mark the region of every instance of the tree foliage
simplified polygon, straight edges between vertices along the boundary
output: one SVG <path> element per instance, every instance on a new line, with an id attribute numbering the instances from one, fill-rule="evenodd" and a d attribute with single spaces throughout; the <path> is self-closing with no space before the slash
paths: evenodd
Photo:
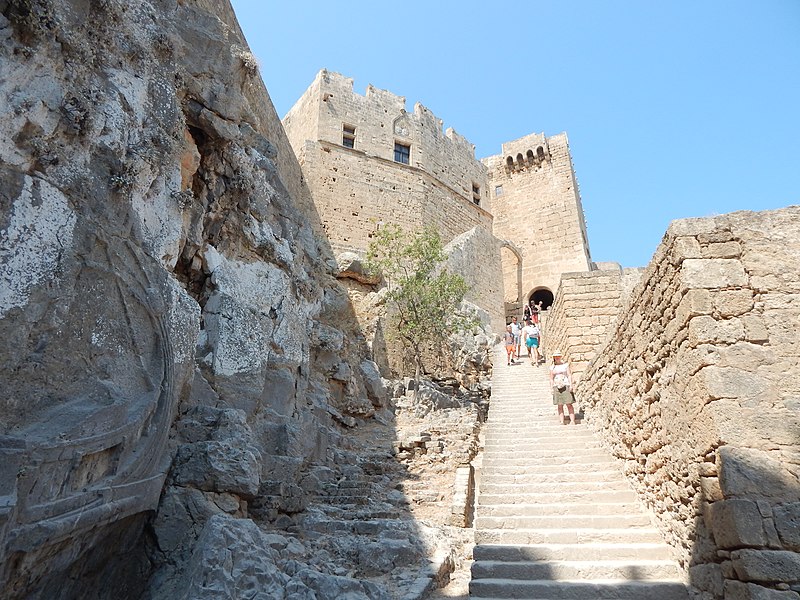
<path id="1" fill-rule="evenodd" d="M 424 369 L 423 360 L 425 348 L 432 347 L 437 353 L 442 353 L 449 334 L 454 331 L 462 331 L 473 327 L 476 320 L 472 316 L 461 313 L 459 309 L 469 286 L 461 275 L 449 273 L 444 266 L 446 258 L 438 230 L 429 226 L 411 234 L 405 234 L 398 226 L 388 225 L 381 228 L 374 237 L 369 247 L 366 266 L 372 272 L 383 276 L 388 286 L 387 303 L 394 313 L 394 332 L 406 350 L 410 350 L 414 358 L 417 380 Z"/>

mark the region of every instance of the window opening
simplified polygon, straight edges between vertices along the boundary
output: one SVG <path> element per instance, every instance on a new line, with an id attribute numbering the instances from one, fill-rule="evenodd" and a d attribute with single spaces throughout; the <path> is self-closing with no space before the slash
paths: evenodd
<path id="1" fill-rule="evenodd" d="M 410 146 L 399 142 L 395 142 L 394 153 L 394 158 L 395 162 L 406 164 L 410 164 Z"/>
<path id="2" fill-rule="evenodd" d="M 349 148 L 354 148 L 355 142 L 355 127 L 344 124 L 343 123 L 342 144 L 343 146 Z"/>
<path id="3" fill-rule="evenodd" d="M 480 187 L 478 184 L 474 183 L 472 185 L 472 197 L 473 201 L 476 205 L 480 205 L 480 198 L 481 200 L 480 191 Z"/>
<path id="4" fill-rule="evenodd" d="M 495 187 L 495 196 L 501 196 L 503 193 L 503 187 L 502 185 L 498 185 L 496 186 Z"/>

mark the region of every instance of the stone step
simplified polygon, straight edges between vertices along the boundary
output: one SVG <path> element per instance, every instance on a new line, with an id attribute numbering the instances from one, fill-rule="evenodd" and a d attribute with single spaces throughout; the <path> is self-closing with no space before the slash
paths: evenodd
<path id="1" fill-rule="evenodd" d="M 548 460 L 558 458 L 575 461 L 579 458 L 592 458 L 610 461 L 610 457 L 606 451 L 600 448 L 582 447 L 576 444 L 550 448 L 546 446 L 530 447 L 505 448 L 497 446 L 486 448 L 484 452 L 484 462 L 498 460 L 503 463 L 507 458 L 541 459 Z"/>
<path id="2" fill-rule="evenodd" d="M 576 482 L 582 483 L 597 482 L 609 482 L 626 481 L 618 470 L 610 470 L 581 472 L 565 471 L 561 470 L 547 473 L 538 472 L 530 472 L 526 469 L 519 469 L 521 473 L 498 473 L 493 469 L 489 471 L 481 471 L 481 484 L 496 483 L 538 483 L 554 485 Z"/>
<path id="3" fill-rule="evenodd" d="M 537 544 L 573 544 L 596 543 L 624 544 L 629 543 L 664 543 L 658 530 L 652 527 L 642 528 L 620 529 L 604 528 L 600 529 L 586 528 L 582 529 L 574 528 L 567 528 L 557 529 L 553 528 L 521 529 L 510 530 L 502 529 L 476 529 L 475 534 L 476 544 L 524 545 Z"/>
<path id="4" fill-rule="evenodd" d="M 614 491 L 631 490 L 628 482 L 619 477 L 615 480 L 609 481 L 594 481 L 588 482 L 584 481 L 562 482 L 557 484 L 549 483 L 529 483 L 525 482 L 489 481 L 482 479 L 480 483 L 480 493 L 495 494 L 525 494 L 548 493 L 556 490 L 560 492 L 603 491 Z"/>
<path id="5" fill-rule="evenodd" d="M 677 564 L 670 560 L 592 560 L 586 561 L 569 560 L 513 561 L 477 561 L 472 564 L 472 579 L 561 580 L 606 580 L 611 579 L 645 581 L 659 580 L 664 581 L 683 581 L 683 573 Z"/>
<path id="6" fill-rule="evenodd" d="M 566 442 L 572 440 L 600 442 L 596 435 L 588 428 L 580 426 L 561 425 L 556 422 L 551 429 L 547 429 L 543 426 L 533 426 L 522 428 L 515 426 L 515 432 L 511 433 L 500 427 L 487 429 L 485 434 L 486 440 L 498 443 L 519 441 L 532 442 Z M 525 430 L 525 438 L 519 438 L 521 428 Z"/>
<path id="7" fill-rule="evenodd" d="M 562 425 L 555 420 L 552 425 L 543 425 L 515 426 L 513 430 L 499 425 L 493 429 L 490 425 L 486 431 L 485 437 L 486 441 L 507 442 L 512 444 L 516 441 L 534 439 L 539 439 L 547 437 L 565 440 L 574 439 L 583 439 L 587 437 L 592 437 L 592 432 L 582 424 L 575 425 L 569 424 Z"/>
<path id="8" fill-rule="evenodd" d="M 574 503 L 580 504 L 592 502 L 607 503 L 621 502 L 626 503 L 635 503 L 637 499 L 636 494 L 630 489 L 624 490 L 583 491 L 571 492 L 564 492 L 556 491 L 552 492 L 527 494 L 523 493 L 509 494 L 494 494 L 481 492 L 479 496 L 478 505 L 517 504 L 524 504 L 528 503 L 535 504 Z"/>
<path id="9" fill-rule="evenodd" d="M 652 527 L 649 516 L 641 513 L 627 514 L 582 514 L 576 513 L 564 515 L 559 514 L 506 516 L 502 515 L 478 516 L 476 520 L 476 528 L 481 529 L 562 529 L 566 527 L 581 528 L 647 528 Z"/>
<path id="10" fill-rule="evenodd" d="M 471 600 L 483 600 L 503 598 L 537 600 L 685 600 L 689 597 L 686 587 L 682 582 L 652 582 L 621 580 L 611 580 L 587 582 L 579 581 L 549 581 L 545 580 L 523 581 L 500 579 L 472 579 L 469 587 Z"/>
<path id="11" fill-rule="evenodd" d="M 538 516 L 549 515 L 553 516 L 562 515 L 569 516 L 573 514 L 588 515 L 604 515 L 639 514 L 641 510 L 636 503 L 621 503 L 555 504 L 479 504 L 476 509 L 478 516 L 494 517 L 511 516 Z"/>
<path id="12" fill-rule="evenodd" d="M 505 561 L 510 562 L 548 560 L 576 560 L 580 561 L 603 560 L 627 560 L 631 559 L 658 560 L 668 559 L 670 555 L 669 547 L 663 542 L 657 543 L 631 543 L 623 544 L 601 543 L 569 544 L 499 545 L 491 545 L 483 544 L 473 547 L 473 560 L 478 561 Z"/>
<path id="13" fill-rule="evenodd" d="M 577 448 L 589 448 L 598 449 L 603 448 L 601 444 L 594 436 L 588 435 L 574 436 L 576 435 L 562 436 L 555 435 L 547 437 L 532 435 L 522 438 L 517 438 L 515 444 L 506 439 L 486 438 L 484 442 L 484 448 L 487 450 L 494 448 L 505 449 L 546 449 Z"/>
<path id="14" fill-rule="evenodd" d="M 536 465 L 545 466 L 571 466 L 574 471 L 578 466 L 582 469 L 587 469 L 586 465 L 602 465 L 606 468 L 614 464 L 611 458 L 603 452 L 580 454 L 576 456 L 561 455 L 553 457 L 529 455 L 523 452 L 515 452 L 507 454 L 499 454 L 488 456 L 484 456 L 483 467 L 499 465 L 505 466 L 524 465 L 533 469 Z"/>
<path id="15" fill-rule="evenodd" d="M 544 415 L 535 419 L 521 416 L 515 419 L 509 419 L 506 421 L 493 421 L 491 418 L 487 420 L 487 434 L 496 434 L 500 437 L 504 437 L 511 439 L 515 436 L 521 433 L 528 433 L 532 431 L 538 431 L 551 434 L 562 435 L 572 432 L 579 433 L 588 431 L 592 431 L 580 425 L 562 424 L 559 420 L 555 410 L 551 414 Z M 568 420 L 568 414 L 564 417 Z"/>
<path id="16" fill-rule="evenodd" d="M 511 461 L 511 464 L 506 464 L 506 461 L 496 460 L 494 464 L 488 464 L 484 461 L 482 467 L 482 471 L 504 476 L 531 474 L 543 475 L 561 473 L 582 474 L 596 471 L 601 472 L 607 472 L 613 469 L 616 465 L 614 462 L 610 460 L 592 464 L 587 463 L 579 466 L 582 468 L 576 468 L 575 464 L 570 464 L 553 460 L 547 461 L 543 464 L 530 465 L 529 463 L 523 460 L 517 461 Z"/>

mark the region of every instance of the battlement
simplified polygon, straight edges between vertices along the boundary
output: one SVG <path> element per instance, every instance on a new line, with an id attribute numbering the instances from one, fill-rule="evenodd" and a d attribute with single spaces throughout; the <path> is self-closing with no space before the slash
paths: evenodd
<path id="1" fill-rule="evenodd" d="M 518 172 L 533 168 L 539 168 L 545 163 L 552 160 L 551 144 L 559 148 L 568 148 L 566 133 L 557 134 L 548 138 L 544 133 L 532 133 L 521 138 L 502 144 L 502 153 L 482 159 L 484 163 L 490 171 L 504 168 L 507 173 Z"/>
<path id="2" fill-rule="evenodd" d="M 421 103 L 416 102 L 412 112 L 406 111 L 406 98 L 369 84 L 364 95 L 354 92 L 353 79 L 337 73 L 321 69 L 312 84 L 284 118 L 284 126 L 296 152 L 309 140 L 333 143 L 372 156 L 406 164 L 425 171 L 446 186 L 455 190 L 467 200 L 482 205 L 488 204 L 488 193 L 486 189 L 486 170 L 482 163 L 475 159 L 475 146 L 452 128 L 444 129 L 442 120 Z"/>

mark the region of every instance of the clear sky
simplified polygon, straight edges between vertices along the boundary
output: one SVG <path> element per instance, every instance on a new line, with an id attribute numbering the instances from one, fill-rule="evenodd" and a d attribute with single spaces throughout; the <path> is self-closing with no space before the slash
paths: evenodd
<path id="1" fill-rule="evenodd" d="M 355 79 L 355 91 L 364 94 L 368 83 L 406 97 L 409 111 L 417 101 L 474 144 L 477 158 L 501 153 L 501 144 L 535 131 L 551 135 L 567 131 L 585 212 L 593 260 L 618 262 L 625 266 L 646 266 L 672 219 L 707 216 L 741 210 L 766 210 L 800 203 L 800 0 L 569 0 L 497 2 L 466 0 L 408 0 L 398 3 L 375 0 L 305 0 L 295 3 L 272 0 L 231 0 L 280 117 L 287 112 L 323 67 Z"/>

